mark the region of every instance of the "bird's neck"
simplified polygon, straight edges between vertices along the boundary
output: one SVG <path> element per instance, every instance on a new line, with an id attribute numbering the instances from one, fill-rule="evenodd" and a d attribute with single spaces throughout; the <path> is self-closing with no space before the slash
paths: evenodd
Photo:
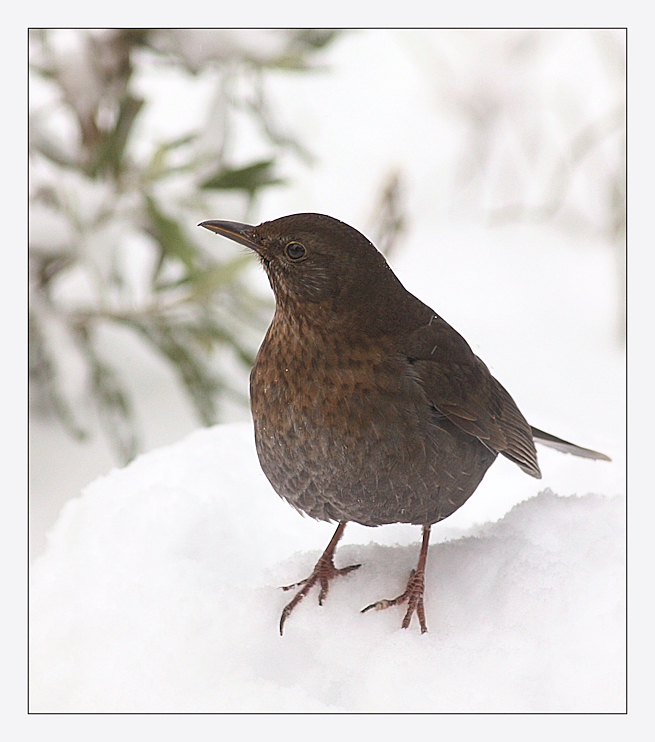
<path id="1" fill-rule="evenodd" d="M 382 300 L 379 292 L 368 295 L 366 291 L 354 296 L 337 296 L 317 303 L 305 302 L 299 303 L 277 299 L 275 313 L 271 329 L 275 332 L 292 332 L 298 341 L 317 336 L 336 336 L 353 343 L 361 342 L 378 337 L 400 335 L 414 329 L 419 323 L 428 322 L 433 312 L 398 284 L 401 290 L 396 292 L 392 301 Z"/>

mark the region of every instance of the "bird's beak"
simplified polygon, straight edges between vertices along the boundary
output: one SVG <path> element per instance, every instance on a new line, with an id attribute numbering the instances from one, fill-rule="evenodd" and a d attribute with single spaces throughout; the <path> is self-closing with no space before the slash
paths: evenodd
<path id="1" fill-rule="evenodd" d="M 262 247 L 254 238 L 252 232 L 254 227 L 250 225 L 236 222 L 226 221 L 204 221 L 198 225 L 257 251 L 261 251 Z"/>

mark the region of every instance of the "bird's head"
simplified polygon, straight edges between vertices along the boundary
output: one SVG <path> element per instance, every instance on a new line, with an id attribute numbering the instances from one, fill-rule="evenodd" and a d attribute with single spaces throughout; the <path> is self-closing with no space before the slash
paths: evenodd
<path id="1" fill-rule="evenodd" d="M 373 299 L 388 284 L 398 282 L 382 255 L 364 235 L 341 221 L 321 214 L 305 213 L 287 216 L 255 226 L 229 221 L 206 221 L 198 225 L 248 247 L 257 253 L 267 273 L 279 306 L 329 303 L 332 308 L 367 301 L 370 305 Z"/>

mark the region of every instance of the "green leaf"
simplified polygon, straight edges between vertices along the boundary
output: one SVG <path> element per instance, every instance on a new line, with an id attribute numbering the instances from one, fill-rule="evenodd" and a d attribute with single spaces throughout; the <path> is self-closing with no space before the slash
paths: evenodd
<path id="1" fill-rule="evenodd" d="M 144 175 L 145 180 L 155 181 L 170 173 L 188 170 L 195 166 L 195 163 L 191 161 L 184 165 L 171 167 L 167 163 L 167 157 L 169 153 L 194 141 L 197 137 L 197 133 L 190 133 L 179 137 L 169 142 L 165 142 L 156 147 L 149 162 Z"/>
<path id="2" fill-rule="evenodd" d="M 252 259 L 250 255 L 239 255 L 226 262 L 213 265 L 208 268 L 193 275 L 189 280 L 193 285 L 191 299 L 197 301 L 201 301 L 209 298 L 219 289 L 232 282 L 245 266 L 251 263 Z"/>
<path id="3" fill-rule="evenodd" d="M 340 35 L 343 29 L 315 29 L 308 28 L 299 30 L 297 35 L 296 40 L 302 43 L 309 51 L 319 49 L 321 49 L 332 42 L 336 37 Z"/>
<path id="4" fill-rule="evenodd" d="M 204 425 L 213 425 L 216 421 L 216 407 L 215 398 L 222 385 L 211 373 L 194 348 L 187 335 L 181 328 L 167 327 L 160 323 L 158 328 L 159 332 L 153 339 L 159 349 L 171 362 L 177 372 L 189 395 L 197 413 Z"/>
<path id="5" fill-rule="evenodd" d="M 138 443 L 133 422 L 130 400 L 121 387 L 121 382 L 118 376 L 112 368 L 103 362 L 93 350 L 89 349 L 88 358 L 91 368 L 91 380 L 101 422 L 105 428 L 119 456 L 124 463 L 128 463 L 136 456 L 138 449 Z"/>
<path id="6" fill-rule="evenodd" d="M 156 273 L 158 274 L 165 256 L 179 259 L 187 268 L 189 273 L 193 274 L 197 271 L 198 251 L 194 244 L 188 240 L 178 222 L 164 214 L 150 194 L 146 196 L 146 207 L 149 223 L 146 231 L 154 238 L 161 250 L 161 258 Z"/>
<path id="7" fill-rule="evenodd" d="M 79 441 L 87 439 L 89 435 L 88 431 L 82 428 L 76 419 L 75 415 L 65 396 L 59 389 L 58 365 L 50 352 L 36 312 L 29 310 L 28 315 L 28 372 L 30 384 L 35 384 L 37 396 L 41 392 L 64 428 L 73 438 Z"/>
<path id="8" fill-rule="evenodd" d="M 128 95 L 120 101 L 119 113 L 113 130 L 103 135 L 99 143 L 95 161 L 90 170 L 90 175 L 95 175 L 109 169 L 115 176 L 121 172 L 124 160 L 124 151 L 133 125 L 139 112 L 145 100 Z"/>
<path id="9" fill-rule="evenodd" d="M 206 189 L 243 190 L 252 196 L 257 189 L 271 185 L 284 184 L 284 180 L 273 176 L 272 171 L 274 160 L 270 159 L 253 163 L 245 167 L 236 169 L 223 168 L 216 174 L 205 180 L 199 187 Z"/>

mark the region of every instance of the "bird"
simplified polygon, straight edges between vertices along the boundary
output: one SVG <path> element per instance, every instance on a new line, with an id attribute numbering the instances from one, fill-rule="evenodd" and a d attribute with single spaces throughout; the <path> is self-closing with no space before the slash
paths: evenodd
<path id="1" fill-rule="evenodd" d="M 403 286 L 380 251 L 359 231 L 334 217 L 315 213 L 298 213 L 254 225 L 222 220 L 203 221 L 198 225 L 248 248 L 258 256 L 275 295 L 275 312 L 250 373 L 250 396 L 256 447 L 260 465 L 275 491 L 298 511 L 320 521 L 337 523 L 337 529 L 309 577 L 282 589 L 298 591 L 282 611 L 279 623 L 280 636 L 290 614 L 315 586 L 320 586 L 318 601 L 322 606 L 332 580 L 360 568 L 359 563 L 337 569 L 334 562 L 335 550 L 349 521 L 373 527 L 397 522 L 422 526 L 422 540 L 417 563 L 402 594 L 367 605 L 361 612 L 406 606 L 401 628 L 408 628 L 415 614 L 422 634 L 427 631 L 424 602 L 426 566 L 431 527 L 452 514 L 468 500 L 500 453 L 529 475 L 541 479 L 535 442 L 588 459 L 611 460 L 604 454 L 584 448 L 530 426 L 510 395 L 456 330 Z"/>

